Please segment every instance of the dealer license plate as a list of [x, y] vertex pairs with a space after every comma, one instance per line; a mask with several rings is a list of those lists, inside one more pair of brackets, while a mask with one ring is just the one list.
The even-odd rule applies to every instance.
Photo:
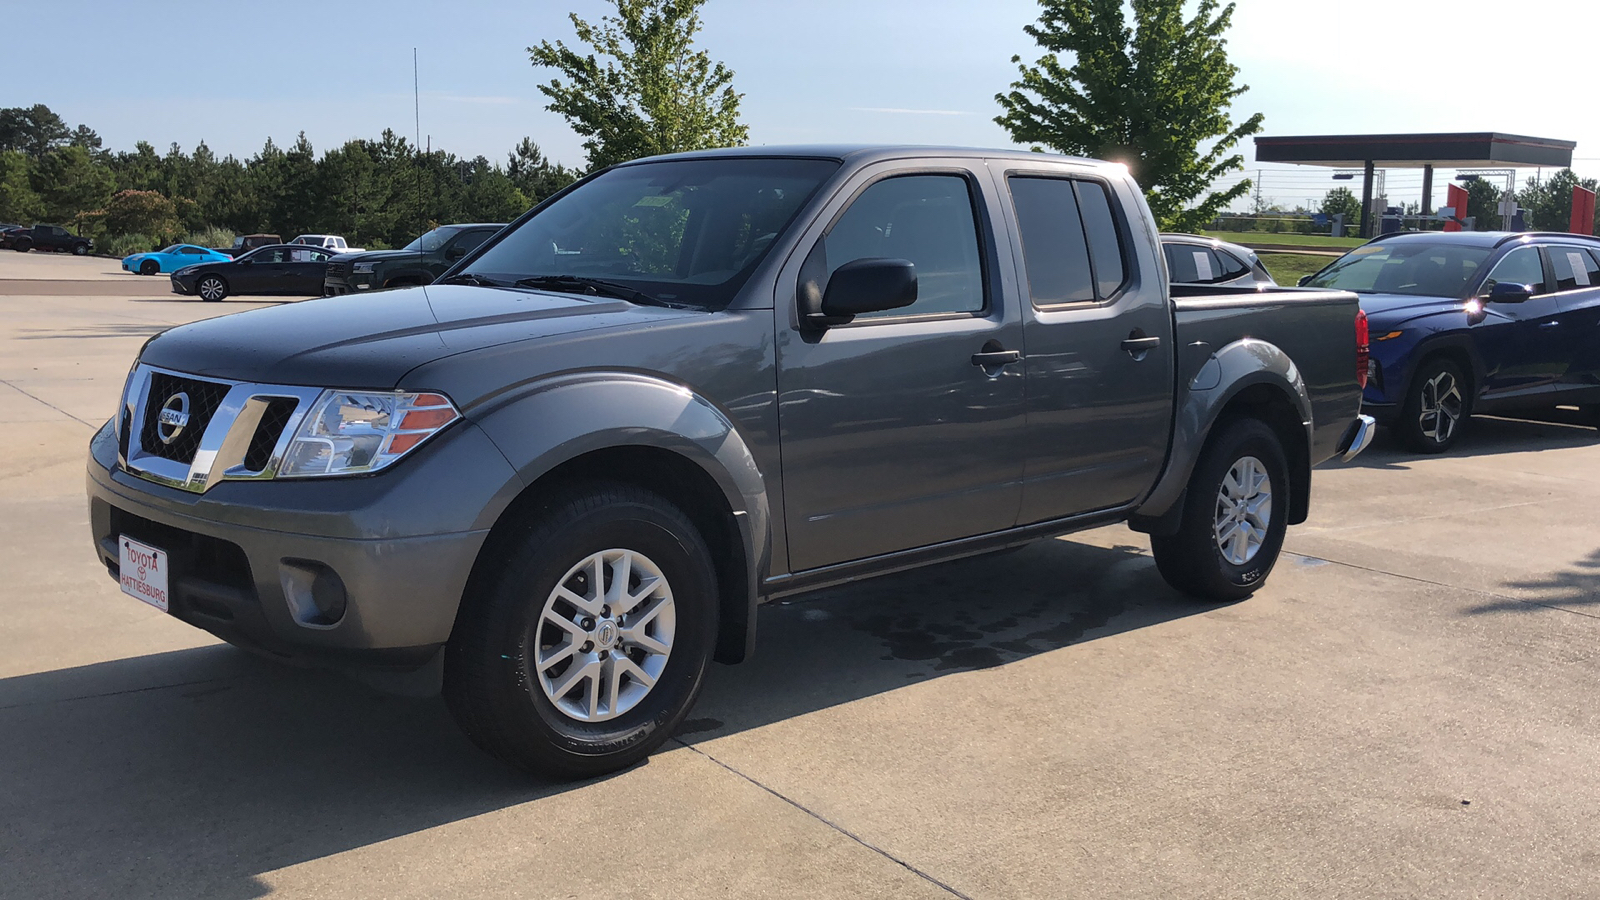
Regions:
[[120, 535], [120, 583], [123, 591], [163, 611], [169, 611], [169, 557], [168, 552]]

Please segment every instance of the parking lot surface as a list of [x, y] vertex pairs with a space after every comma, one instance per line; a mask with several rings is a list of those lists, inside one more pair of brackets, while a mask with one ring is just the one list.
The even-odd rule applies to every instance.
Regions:
[[209, 305], [165, 295], [120, 296], [39, 286], [5, 254], [0, 259], [0, 837], [0, 897], [852, 897], [1575, 897], [1600, 895], [1600, 713], [1593, 697], [1600, 674], [1600, 434], [1559, 424], [1482, 418], [1449, 456], [1410, 457], [1383, 439], [1355, 463], [1318, 470], [1310, 523], [1294, 529], [1269, 586], [1243, 604], [1199, 605], [1172, 592], [1157, 576], [1144, 538], [1116, 526], [1000, 555], [874, 580], [763, 608], [757, 656], [744, 666], [714, 668], [707, 691], [676, 739], [643, 766], [591, 783], [532, 782], [481, 755], [455, 730], [440, 700], [393, 697], [332, 673], [274, 667], [122, 595], [90, 550], [83, 492], [85, 443], [108, 415], [141, 341], [163, 327], [260, 305], [239, 300]]

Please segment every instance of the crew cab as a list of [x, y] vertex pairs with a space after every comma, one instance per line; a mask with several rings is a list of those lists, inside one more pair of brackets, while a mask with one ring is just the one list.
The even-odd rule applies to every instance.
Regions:
[[1183, 592], [1205, 601], [1244, 599], [1267, 581], [1289, 526], [1307, 518], [1314, 464], [1361, 451], [1372, 431], [1359, 409], [1365, 345], [1356, 295], [1341, 290], [1170, 288], [1155, 225], [1139, 189], [1122, 165], [1023, 152], [886, 147], [726, 149], [646, 159], [607, 168], [558, 193], [476, 248], [431, 286], [309, 301], [183, 325], [149, 340], [129, 375], [117, 414], [91, 439], [88, 486], [94, 547], [124, 592], [232, 642], [279, 656], [351, 666], [435, 667], [454, 717], [480, 747], [519, 768], [577, 778], [639, 761], [671, 734], [693, 705], [710, 661], [741, 662], [752, 649], [759, 602], [1122, 521], [1148, 534], [1161, 575]]
[[341, 253], [330, 260], [323, 289], [325, 295], [334, 296], [361, 291], [428, 284], [505, 226], [501, 223], [474, 223], [441, 226], [428, 231], [402, 249]]
[[308, 234], [296, 236], [289, 244], [301, 244], [313, 246], [328, 250], [331, 254], [352, 253], [364, 252], [364, 248], [348, 246], [344, 237], [336, 235]]
[[27, 252], [31, 250], [45, 250], [61, 252], [69, 252], [80, 256], [87, 255], [93, 248], [93, 241], [89, 238], [77, 235], [62, 226], [37, 224], [29, 228], [16, 228], [5, 233], [5, 244], [17, 252]]

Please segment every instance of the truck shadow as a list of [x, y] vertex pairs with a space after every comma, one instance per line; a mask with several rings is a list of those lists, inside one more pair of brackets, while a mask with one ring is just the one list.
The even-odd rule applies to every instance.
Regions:
[[1565, 569], [1537, 579], [1506, 582], [1504, 587], [1524, 593], [1520, 598], [1506, 597], [1469, 608], [1465, 613], [1472, 615], [1505, 612], [1532, 613], [1550, 613], [1552, 607], [1594, 616], [1600, 606], [1600, 548]]
[[[479, 753], [455, 728], [441, 701], [391, 697], [332, 673], [283, 668], [224, 646], [208, 646], [0, 680], [0, 845], [7, 859], [0, 896], [153, 896], [258, 897], [270, 892], [264, 873], [509, 807], [542, 800], [586, 785], [543, 783], [511, 771]], [[743, 666], [714, 666], [704, 696], [679, 734], [680, 742], [722, 736], [954, 673], [999, 665], [1205, 610], [1166, 587], [1141, 549], [1046, 541], [1023, 550], [867, 581], [763, 609], [757, 656]]]
[[1358, 467], [1407, 471], [1414, 463], [1435, 458], [1464, 458], [1591, 446], [1600, 441], [1600, 434], [1592, 427], [1580, 425], [1577, 411], [1554, 410], [1537, 417], [1473, 416], [1468, 424], [1468, 429], [1448, 452], [1436, 457], [1416, 453], [1406, 448], [1390, 429], [1380, 429], [1371, 446], [1349, 463], [1329, 462], [1324, 467]]

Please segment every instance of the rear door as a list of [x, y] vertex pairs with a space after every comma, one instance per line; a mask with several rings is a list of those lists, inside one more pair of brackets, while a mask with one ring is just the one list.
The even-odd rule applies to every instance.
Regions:
[[[1015, 297], [1005, 296], [998, 278], [1002, 250], [994, 242], [995, 201], [980, 160], [927, 160], [908, 172], [901, 163], [866, 167], [841, 187], [812, 226], [780, 277], [778, 379], [784, 501], [789, 570], [794, 572], [1006, 529], [1015, 523], [1021, 491], [1024, 386], [1021, 321]], [[904, 258], [916, 265], [919, 297], [911, 307], [858, 316], [851, 323], [824, 328], [800, 323], [796, 305], [801, 280], [822, 290], [836, 269], [855, 259]]]
[[321, 295], [327, 263], [331, 254], [322, 248], [309, 246], [294, 247], [290, 252], [289, 273], [284, 292], [299, 295]]
[[1137, 499], [1154, 483], [1168, 448], [1173, 402], [1173, 326], [1165, 284], [1160, 283], [1155, 241], [1144, 224], [1144, 208], [1134, 195], [1119, 195], [1115, 184], [1088, 174], [1019, 168], [1004, 173], [1019, 278], [1024, 289], [1028, 424], [1021, 525], [1125, 505]]
[[1561, 324], [1560, 333], [1564, 349], [1569, 355], [1568, 365], [1557, 386], [1559, 403], [1591, 403], [1600, 398], [1600, 264], [1593, 249], [1583, 246], [1558, 244], [1545, 247], [1546, 260], [1554, 280]]

